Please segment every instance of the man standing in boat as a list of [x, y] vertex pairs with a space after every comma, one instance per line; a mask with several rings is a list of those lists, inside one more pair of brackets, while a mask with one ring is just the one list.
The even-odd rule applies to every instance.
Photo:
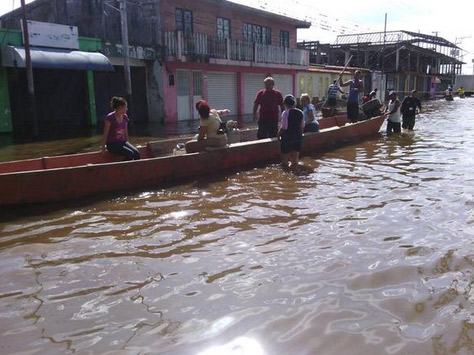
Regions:
[[[266, 77], [264, 81], [265, 88], [258, 92], [254, 102], [253, 111], [253, 120], [258, 122], [258, 131], [257, 135], [258, 139], [270, 138], [277, 137], [278, 131], [279, 113], [284, 111], [283, 100], [282, 93], [274, 88], [274, 79], [271, 77]], [[259, 111], [257, 116], [258, 109]]]
[[330, 108], [330, 112], [329, 116], [334, 116], [336, 111], [337, 101], [337, 100], [339, 93], [344, 94], [344, 93], [340, 88], [337, 82], [337, 80], [334, 80], [332, 84], [329, 86], [328, 91], [328, 95], [327, 104]]
[[353, 123], [359, 121], [359, 93], [363, 92], [364, 89], [362, 80], [360, 78], [361, 70], [355, 70], [353, 79], [349, 80], [345, 82], [342, 82], [342, 77], [339, 78], [339, 85], [342, 87], [349, 86], [349, 95], [347, 101], [347, 117], [349, 122]]
[[421, 104], [420, 100], [416, 96], [416, 90], [412, 90], [409, 95], [410, 96], [405, 97], [401, 105], [402, 120], [403, 120], [402, 124], [402, 128], [410, 130], [413, 130], [415, 123], [416, 110], [418, 107], [418, 111], [421, 112]]

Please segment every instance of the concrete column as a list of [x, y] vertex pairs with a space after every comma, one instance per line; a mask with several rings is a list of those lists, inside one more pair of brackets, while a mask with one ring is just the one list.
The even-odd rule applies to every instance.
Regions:
[[96, 126], [97, 124], [96, 103], [95, 96], [94, 79], [94, 75], [92, 71], [88, 69], [87, 74], [87, 82], [88, 92], [89, 114], [89, 121], [88, 123], [92, 126]]
[[[237, 110], [238, 110], [236, 114], [237, 114], [239, 118], [242, 117], [245, 111], [245, 99], [246, 101], [244, 89], [245, 87], [245, 77], [244, 73], [240, 72], [237, 72]], [[230, 114], [234, 114], [236, 113], [232, 113]]]
[[396, 54], [396, 71], [399, 71], [400, 54], [400, 51], [401, 50], [397, 49]]
[[226, 58], [227, 60], [231, 60], [231, 45], [230, 38], [226, 38]]
[[177, 59], [181, 61], [183, 60], [182, 55], [183, 57], [183, 38], [182, 31], [177, 31]]

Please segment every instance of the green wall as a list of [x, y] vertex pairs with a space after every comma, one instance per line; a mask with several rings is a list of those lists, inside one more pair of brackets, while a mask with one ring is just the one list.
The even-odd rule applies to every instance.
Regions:
[[[12, 122], [7, 75], [7, 68], [0, 66], [0, 132], [13, 132]], [[90, 111], [89, 124], [95, 126], [97, 123], [96, 107], [94, 85], [94, 74], [91, 70], [87, 72], [87, 77], [89, 100], [89, 113]], [[22, 46], [23, 44], [21, 31], [17, 30], [0, 29], [0, 46], [5, 46], [9, 45], [18, 46]], [[79, 50], [83, 51], [96, 52], [100, 51], [102, 48], [102, 43], [99, 39], [84, 37], [79, 37]]]
[[21, 46], [23, 45], [23, 43], [21, 31], [15, 30], [0, 29], [0, 46], [8, 45]]

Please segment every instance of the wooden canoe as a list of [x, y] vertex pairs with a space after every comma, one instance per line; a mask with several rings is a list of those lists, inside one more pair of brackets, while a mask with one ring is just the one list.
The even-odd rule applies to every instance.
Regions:
[[[146, 147], [140, 148], [143, 159], [136, 161], [123, 161], [121, 157], [106, 153], [97, 152], [6, 162], [0, 164], [0, 206], [20, 205], [66, 201], [104, 193], [135, 190], [147, 187], [157, 187], [204, 175], [253, 166], [267, 162], [278, 161], [281, 152], [278, 139], [253, 140], [257, 137], [255, 129], [241, 132], [242, 142], [205, 152], [176, 155], [164, 155], [171, 152], [176, 145], [177, 139], [173, 139], [149, 143]], [[342, 126], [338, 126], [338, 119], [344, 122], [343, 118], [332, 117], [332, 126], [329, 120], [324, 119], [320, 133], [305, 133], [302, 154], [309, 154], [344, 143], [361, 140], [378, 133], [386, 116], [380, 116], [368, 120]]]

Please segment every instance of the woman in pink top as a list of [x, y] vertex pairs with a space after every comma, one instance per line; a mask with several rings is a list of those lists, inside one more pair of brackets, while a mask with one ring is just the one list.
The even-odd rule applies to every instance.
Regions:
[[104, 127], [104, 134], [101, 143], [101, 151], [107, 150], [111, 153], [124, 156], [128, 160], [136, 160], [140, 159], [140, 154], [137, 148], [132, 145], [128, 140], [129, 139], [128, 130], [128, 125], [129, 119], [126, 113], [127, 111], [127, 103], [125, 99], [121, 97], [113, 97], [110, 104], [113, 111], [106, 116]]

